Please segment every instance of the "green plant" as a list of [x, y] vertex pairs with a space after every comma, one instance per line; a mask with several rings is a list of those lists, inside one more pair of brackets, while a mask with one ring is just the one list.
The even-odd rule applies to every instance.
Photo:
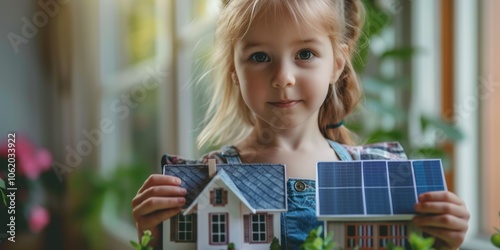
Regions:
[[110, 209], [106, 212], [111, 212], [115, 216], [133, 225], [134, 221], [131, 215], [130, 203], [144, 181], [149, 175], [150, 168], [143, 164], [132, 164], [134, 165], [118, 166], [111, 172], [105, 175], [95, 169], [87, 167], [82, 167], [77, 174], [71, 176], [69, 181], [70, 187], [69, 187], [78, 199], [75, 202], [75, 207], [72, 211], [73, 220], [80, 224], [82, 232], [85, 235], [89, 249], [104, 249], [104, 242], [105, 242], [101, 218], [107, 206]]
[[150, 230], [145, 230], [142, 237], [141, 238], [141, 242], [140, 244], [136, 242], [131, 240], [130, 243], [136, 250], [152, 250], [154, 249], [150, 246], [148, 246], [149, 243], [153, 237], [150, 235], [152, 235]]
[[336, 243], [332, 241], [333, 233], [334, 232], [330, 232], [324, 239], [321, 236], [323, 228], [323, 227], [319, 225], [317, 229], [313, 229], [310, 231], [308, 236], [305, 241], [300, 247], [301, 250], [333, 250], [336, 244]]
[[279, 241], [275, 236], [272, 241], [270, 246], [270, 250], [281, 250], [281, 245], [280, 247]]
[[5, 183], [3, 179], [0, 178], [0, 191], [1, 195], [4, 205], [7, 205], [6, 198], [6, 196], [3, 190], [6, 189]]
[[[500, 248], [500, 229], [499, 229], [495, 227], [496, 233], [492, 234], [491, 238], [490, 239], [491, 242], [495, 247]], [[500, 211], [499, 213], [499, 218], [500, 216]]]
[[[320, 226], [316, 229], [312, 229], [309, 234], [305, 241], [300, 247], [301, 250], [334, 250], [336, 243], [332, 240], [333, 236], [333, 232], [328, 233], [328, 235], [323, 239], [321, 236], [323, 228]], [[435, 250], [432, 247], [435, 241], [431, 236], [426, 238], [417, 233], [411, 232], [409, 238], [409, 242], [412, 250]], [[393, 242], [389, 242], [387, 248], [390, 250], [404, 250], [404, 248], [397, 246], [395, 246]], [[353, 249], [358, 249], [358, 246]], [[336, 248], [341, 250], [343, 248]], [[275, 250], [272, 247], [271, 250]]]
[[[433, 250], [432, 246], [433, 246], [435, 240], [431, 237], [425, 238], [422, 236], [413, 232], [410, 234], [409, 241], [412, 250]], [[391, 250], [404, 250], [404, 248], [398, 246], [394, 246], [393, 242], [388, 243], [388, 249]]]
[[230, 250], [234, 250], [235, 248], [235, 244], [232, 242], [231, 241], [228, 245], [227, 249]]

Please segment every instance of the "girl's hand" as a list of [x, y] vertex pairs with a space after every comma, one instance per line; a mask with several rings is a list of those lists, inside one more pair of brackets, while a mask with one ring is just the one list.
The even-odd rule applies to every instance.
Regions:
[[421, 194], [418, 198], [420, 202], [415, 205], [415, 211], [419, 214], [413, 219], [413, 223], [418, 226], [426, 233], [436, 238], [436, 242], [435, 247], [438, 249], [457, 249], [463, 243], [468, 227], [468, 222], [470, 215], [463, 201], [456, 194], [446, 191], [438, 191]]
[[155, 249], [161, 249], [161, 222], [174, 216], [180, 212], [182, 207], [185, 203], [185, 198], [186, 190], [178, 185], [182, 182], [179, 178], [167, 175], [153, 174], [146, 180], [132, 201], [133, 215], [140, 241], [143, 230], [150, 230], [152, 234], [152, 239], [150, 244]]

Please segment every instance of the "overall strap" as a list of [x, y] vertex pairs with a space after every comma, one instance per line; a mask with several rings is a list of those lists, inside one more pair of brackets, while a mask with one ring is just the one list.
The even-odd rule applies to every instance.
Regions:
[[331, 140], [327, 140], [332, 148], [338, 155], [342, 161], [352, 161], [353, 159], [351, 155], [344, 146], [336, 142]]
[[225, 158], [228, 164], [242, 164], [241, 160], [237, 151], [235, 147], [233, 146], [223, 146], [221, 150], [221, 156]]

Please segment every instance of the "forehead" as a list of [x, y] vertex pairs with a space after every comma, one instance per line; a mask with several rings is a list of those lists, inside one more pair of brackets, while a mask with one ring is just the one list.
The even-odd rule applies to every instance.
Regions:
[[302, 43], [317, 43], [321, 44], [324, 43], [330, 44], [330, 39], [327, 32], [312, 26], [299, 24], [289, 23], [292, 21], [282, 19], [278, 21], [270, 21], [263, 19], [257, 20], [250, 26], [245, 35], [245, 36], [238, 40], [238, 44], [245, 48], [260, 45], [270, 45], [275, 44], [280, 46], [283, 45], [292, 45]]
[[[273, 5], [263, 9], [256, 13], [254, 17], [247, 25], [247, 28], [240, 38], [239, 41], [249, 42], [253, 42], [253, 40], [264, 41], [273, 41], [277, 39], [293, 38], [295, 40], [306, 40], [317, 39], [320, 37], [329, 37], [330, 33], [325, 21], [318, 17], [319, 12], [313, 17], [311, 11], [297, 13], [296, 10], [284, 7], [281, 5]], [[312, 18], [308, 18], [310, 14]]]

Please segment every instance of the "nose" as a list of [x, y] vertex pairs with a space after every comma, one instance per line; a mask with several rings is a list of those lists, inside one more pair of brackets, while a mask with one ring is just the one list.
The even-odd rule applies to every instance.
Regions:
[[295, 85], [295, 78], [293, 70], [293, 66], [288, 63], [285, 61], [280, 61], [282, 62], [277, 62], [275, 66], [275, 73], [273, 78], [272, 85], [273, 87], [278, 88], [290, 87], [294, 85]]

